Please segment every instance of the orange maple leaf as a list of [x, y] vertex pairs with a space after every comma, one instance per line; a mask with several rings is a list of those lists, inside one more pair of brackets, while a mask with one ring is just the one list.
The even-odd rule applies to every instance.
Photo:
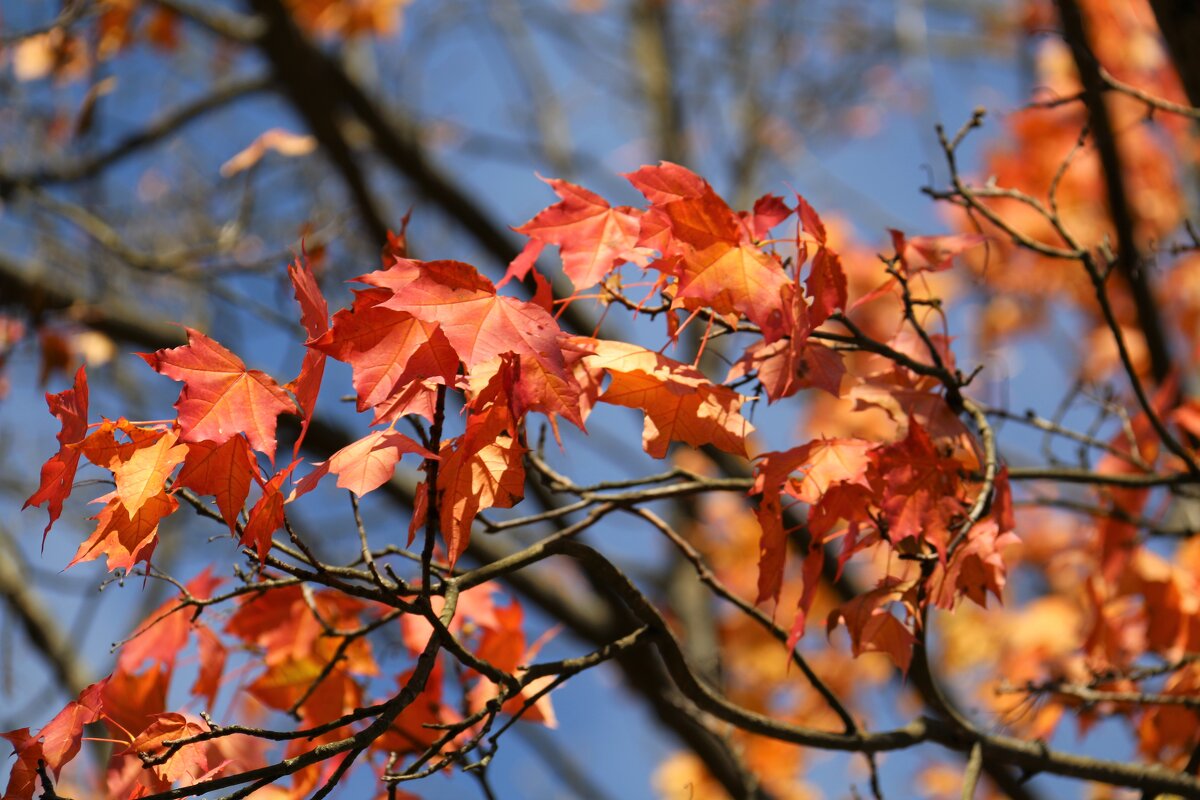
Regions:
[[108, 570], [131, 569], [140, 561], [149, 562], [157, 543], [158, 526], [161, 520], [175, 511], [180, 506], [173, 496], [163, 491], [145, 498], [134, 515], [130, 515], [114, 491], [95, 500], [107, 504], [95, 517], [97, 526], [89, 538], [81, 544], [68, 567], [106, 555]]
[[165, 490], [165, 482], [174, 470], [187, 457], [188, 447], [178, 443], [178, 436], [174, 431], [166, 433], [150, 445], [137, 450], [123, 463], [113, 463], [112, 470], [116, 485], [116, 494], [127, 514], [135, 516], [147, 501]]
[[645, 411], [643, 442], [646, 452], [656, 458], [665, 458], [670, 441], [681, 441], [695, 446], [712, 445], [732, 454], [747, 457], [746, 439], [755, 428], [739, 413], [744, 398], [732, 389], [713, 383], [697, 369], [636, 345], [586, 337], [573, 337], [571, 341], [585, 353], [586, 369], [598, 372], [602, 370], [610, 375], [611, 382], [599, 401]]
[[754, 234], [704, 180], [682, 167], [665, 162], [658, 166], [647, 166], [626, 176], [653, 204], [643, 219], [641, 245], [658, 248], [664, 257], [660, 268], [670, 269], [679, 284], [674, 303], [689, 309], [707, 307], [719, 314], [740, 313], [760, 327], [768, 341], [774, 341], [794, 326], [788, 318], [782, 289], [792, 283], [777, 256], [761, 249], [752, 242]]

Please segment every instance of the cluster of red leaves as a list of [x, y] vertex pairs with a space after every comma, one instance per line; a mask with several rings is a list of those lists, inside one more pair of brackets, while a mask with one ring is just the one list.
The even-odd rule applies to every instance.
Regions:
[[[259, 564], [263, 589], [236, 594], [238, 607], [219, 636], [178, 604], [162, 608], [125, 650], [112, 677], [75, 703], [68, 739], [75, 742], [87, 721], [110, 721], [135, 751], [153, 756], [163, 741], [204, 733], [205, 722], [163, 708], [175, 655], [194, 637], [202, 668], [190, 694], [211, 706], [222, 683], [228, 646], [261, 654], [261, 670], [242, 694], [264, 708], [293, 713], [306, 725], [327, 725], [363, 706], [368, 680], [379, 673], [366, 637], [340, 646], [338, 633], [376, 623], [388, 610], [328, 589], [308, 596], [297, 586], [270, 586], [272, 537], [286, 522], [286, 509], [333, 473], [338, 485], [361, 497], [386, 484], [406, 453], [421, 458], [437, 484], [420, 484], [409, 537], [432, 521], [451, 566], [465, 552], [478, 513], [517, 504], [525, 491], [525, 424], [530, 411], [583, 429], [597, 402], [636, 409], [644, 414], [643, 449], [663, 458], [674, 441], [749, 458], [753, 428], [740, 411], [747, 398], [734, 388], [755, 379], [771, 403], [811, 386], [839, 395], [845, 369], [840, 353], [819, 341], [819, 330], [848, 308], [847, 280], [820, 216], [799, 196], [794, 207], [768, 194], [748, 212], [733, 211], [700, 176], [668, 162], [626, 176], [648, 200], [646, 208], [612, 207], [598, 196], [563, 181], [550, 181], [561, 200], [518, 229], [531, 239], [505, 279], [525, 279], [545, 243], [558, 245], [578, 300], [600, 283], [606, 300], [622, 298], [622, 269], [629, 264], [646, 272], [666, 314], [668, 341], [693, 322], [749, 333], [752, 340], [721, 382], [698, 367], [631, 343], [568, 334], [560, 328], [547, 290], [528, 302], [504, 295], [469, 263], [409, 260], [399, 245], [385, 249], [383, 268], [359, 277], [352, 305], [332, 315], [310, 268], [299, 262], [289, 270], [308, 342], [298, 376], [283, 385], [198, 331], [189, 329], [187, 345], [142, 356], [154, 370], [183, 384], [173, 421], [151, 425], [105, 419], [89, 427], [87, 378], [81, 369], [72, 388], [46, 399], [62, 425], [59, 450], [43, 467], [41, 484], [27, 505], [48, 505], [52, 527], [70, 493], [81, 457], [112, 474], [116, 490], [101, 497], [96, 527], [71, 563], [107, 556], [109, 570], [130, 570], [153, 557], [161, 521], [178, 508], [181, 491], [211, 498], [218, 516]], [[889, 608], [898, 601], [912, 617], [929, 601], [948, 608], [962, 594], [980, 603], [1003, 587], [1005, 567], [997, 554], [1012, 526], [1003, 476], [995, 482], [991, 516], [968, 518], [968, 510], [985, 491], [971, 438], [939, 393], [940, 383], [890, 364], [860, 386], [859, 402], [906, 417], [906, 433], [894, 440], [824, 439], [760, 457], [754, 489], [762, 529], [757, 600], [778, 600], [784, 580], [784, 496], [808, 505], [810, 541], [793, 640], [801, 635], [814, 596], [825, 541], [844, 535], [842, 563], [868, 546], [887, 546], [897, 557], [933, 560], [917, 581], [885, 576], [875, 589], [832, 612], [831, 623], [845, 618], [857, 651], [883, 650], [906, 669], [914, 634]], [[316, 406], [327, 356], [349, 364], [359, 412], [370, 413], [369, 432], [295, 480], [298, 459], [276, 467], [278, 417], [300, 416], [298, 450]], [[469, 622], [476, 651], [503, 670], [515, 670], [537, 650], [525, 645], [519, 606], [497, 607], [487, 593], [461, 604], [453, 625]], [[156, 787], [235, 767], [214, 741], [179, 750], [144, 774], [133, 760], [109, 768], [130, 786]], [[405, 753], [426, 746], [455, 714], [441, 701], [441, 672], [374, 749]], [[858, 303], [899, 292], [899, 279], [943, 269], [972, 239], [908, 239], [896, 234], [897, 272]], [[40, 757], [55, 772], [75, 753], [69, 747], [45, 754], [66, 723], [53, 722], [36, 735], [13, 732], [23, 781], [6, 798], [26, 799], [34, 786], [28, 770]], [[436, 452], [394, 429], [409, 414], [441, 425], [449, 392], [461, 398], [464, 432], [439, 440]], [[480, 709], [496, 691], [486, 680], [465, 675], [466, 708]], [[355, 729], [349, 723], [285, 746], [289, 757]], [[316, 765], [295, 776], [292, 793], [315, 786], [323, 768]], [[796, 213], [796, 235], [773, 241], [769, 232]], [[192, 599], [208, 597], [217, 584], [208, 578], [188, 590]], [[541, 700], [525, 716], [551, 722], [551, 709]], [[406, 637], [415, 656], [423, 643], [406, 617]], [[512, 712], [532, 697], [536, 684], [505, 705]], [[912, 350], [899, 335], [888, 346]]]

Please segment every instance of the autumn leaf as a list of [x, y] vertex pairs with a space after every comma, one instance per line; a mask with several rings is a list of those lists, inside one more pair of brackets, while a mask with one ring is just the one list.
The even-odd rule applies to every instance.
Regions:
[[727, 381], [731, 383], [753, 373], [765, 390], [770, 403], [793, 395], [804, 388], [820, 388], [835, 397], [841, 396], [840, 388], [846, 369], [843, 357], [836, 351], [810, 339], [802, 341], [792, 338], [784, 338], [768, 344], [764, 340], [747, 348], [742, 357], [730, 370]]
[[524, 281], [532, 269], [536, 275], [535, 265], [545, 246], [545, 242], [537, 239], [530, 239], [517, 256], [512, 259], [503, 277], [496, 285], [497, 289], [501, 288], [513, 280]]
[[[787, 451], [766, 453], [760, 457], [755, 469], [755, 480], [750, 493], [760, 497], [756, 512], [761, 528], [758, 589], [756, 603], [778, 598], [781, 590], [786, 559], [788, 533], [783, 526], [782, 493], [786, 494], [813, 507], [819, 507], [835, 487], [852, 485], [870, 490], [868, 471], [872, 463], [871, 452], [875, 444], [864, 440], [844, 438], [816, 440]], [[795, 471], [803, 472], [800, 477], [792, 477]]]
[[802, 591], [797, 603], [796, 611], [790, 628], [786, 645], [788, 651], [792, 652], [805, 631], [807, 620], [817, 595], [822, 579], [825, 560], [825, 548], [819, 544], [813, 544], [805, 556], [802, 571]]
[[847, 279], [840, 262], [838, 255], [828, 248], [821, 246], [814, 257], [806, 283], [806, 292], [813, 300], [808, 312], [808, 322], [814, 328], [819, 327], [837, 310], [846, 308], [848, 300], [848, 288]]
[[747, 221], [753, 236], [756, 241], [764, 239], [772, 228], [776, 227], [793, 213], [793, 209], [789, 208], [783, 198], [770, 194], [762, 196], [755, 201], [752, 212], [748, 217]]
[[97, 558], [102, 555], [107, 556], [107, 570], [112, 571], [118, 569], [131, 570], [139, 562], [149, 562], [157, 543], [158, 526], [162, 519], [174, 512], [180, 506], [175, 498], [164, 491], [146, 498], [135, 514], [130, 515], [115, 492], [98, 498], [95, 502], [105, 502], [105, 506], [93, 519], [97, 520], [97, 525], [90, 537], [80, 545], [68, 567]]
[[[674, 303], [689, 309], [707, 307], [719, 314], [740, 313], [759, 326], [769, 342], [785, 335], [793, 320], [789, 321], [782, 291], [790, 282], [777, 256], [761, 249], [751, 241], [752, 235], [739, 218], [705, 181], [679, 166], [665, 163], [657, 167], [644, 167], [626, 177], [651, 200], [652, 208], [644, 218], [641, 245], [658, 247], [666, 259], [673, 259], [676, 266], [672, 275], [679, 281]], [[664, 224], [671, 232], [668, 240], [661, 234]]]
[[441, 531], [446, 544], [449, 564], [454, 564], [468, 546], [472, 523], [479, 512], [494, 507], [509, 508], [523, 497], [525, 477], [523, 461], [525, 450], [513, 437], [511, 411], [503, 405], [492, 405], [482, 412], [468, 416], [466, 431], [462, 436], [443, 445], [437, 480]]
[[506, 353], [514, 353], [521, 358], [521, 370], [517, 380], [522, 398], [527, 408], [561, 416], [579, 427], [583, 424], [578, 402], [579, 392], [576, 380], [567, 368], [563, 348], [564, 337], [553, 317], [539, 305], [497, 295], [494, 286], [469, 265], [450, 261], [422, 262], [399, 260], [389, 269], [362, 277], [363, 282], [393, 290], [393, 295], [379, 306], [409, 313], [420, 320], [438, 324], [468, 370], [497, 358]]
[[236, 529], [237, 519], [249, 493], [252, 477], [256, 477], [254, 461], [245, 437], [238, 435], [230, 438], [221, 445], [207, 440], [194, 442], [188, 445], [188, 452], [176, 481], [176, 486], [191, 489], [200, 494], [213, 496], [222, 518], [233, 533]]
[[39, 762], [45, 761], [40, 736], [30, 734], [30, 728], [26, 727], [0, 734], [0, 738], [6, 739], [12, 746], [17, 759], [12, 767], [7, 786], [3, 795], [3, 800], [31, 800], [36, 789], [39, 778], [37, 771]]
[[831, 612], [827, 622], [827, 632], [831, 633], [840, 621], [844, 621], [851, 638], [852, 651], [857, 656], [866, 652], [881, 652], [887, 655], [902, 672], [906, 674], [911, 663], [916, 638], [912, 631], [899, 619], [891, 613], [891, 607], [901, 594], [897, 579], [888, 577], [877, 588], [856, 597]]
[[68, 703], [38, 734], [42, 741], [42, 755], [47, 765], [57, 777], [63, 765], [71, 761], [79, 752], [84, 725], [98, 721], [103, 712], [102, 694], [109, 680], [103, 679], [83, 689], [75, 700]]
[[961, 463], [956, 459], [945, 457], [936, 447], [923, 427], [914, 420], [910, 422], [908, 434], [903, 441], [880, 448], [876, 454], [876, 468], [884, 483], [884, 490], [879, 502], [887, 528], [888, 537], [895, 544], [907, 539], [931, 544], [943, 558], [950, 539], [950, 523], [965, 507], [959, 496]]
[[[113, 421], [105, 418], [84, 440], [76, 445], [77, 449], [96, 466], [111, 469], [115, 462], [119, 464], [126, 462], [138, 451], [153, 444], [167, 432], [159, 428], [151, 428], [135, 425], [124, 418]], [[117, 436], [118, 432], [128, 441], [120, 441]]]
[[[187, 739], [210, 730], [209, 726], [200, 718], [173, 712], [167, 712], [158, 715], [134, 740], [125, 752], [130, 755], [141, 753], [154, 757], [163, 754], [167, 748], [167, 743]], [[194, 784], [210, 770], [206, 743], [187, 744], [178, 749], [163, 762], [151, 767], [156, 776], [170, 784], [180, 781], [185, 786]]]
[[389, 429], [375, 431], [340, 450], [303, 479], [297, 487], [296, 493], [289, 501], [310, 491], [324, 474], [332, 473], [338, 476], [337, 486], [351, 491], [360, 497], [376, 489], [391, 479], [396, 465], [405, 453], [419, 454], [422, 458], [436, 458], [436, 456], [405, 435]]
[[43, 546], [49, 531], [62, 512], [63, 503], [71, 493], [80, 455], [72, 446], [83, 440], [87, 432], [88, 388], [85, 369], [81, 365], [75, 376], [73, 387], [57, 394], [46, 394], [46, 401], [52, 415], [60, 420], [61, 428], [57, 437], [60, 445], [59, 451], [42, 465], [40, 487], [26, 500], [22, 508], [47, 504], [50, 519], [43, 533]]
[[543, 178], [563, 200], [545, 209], [523, 225], [513, 229], [540, 242], [559, 245], [564, 269], [577, 291], [591, 287], [600, 282], [611, 270], [625, 262], [632, 262], [642, 266], [647, 265], [650, 252], [647, 248], [638, 247], [641, 212], [627, 207], [612, 208], [605, 199], [590, 191], [563, 180]]
[[699, 198], [705, 196], [711, 189], [705, 180], [683, 166], [667, 161], [663, 161], [656, 165], [645, 165], [633, 172], [623, 176], [646, 197], [652, 205], [660, 205], [687, 198]]
[[1020, 540], [1010, 531], [1002, 532], [996, 521], [990, 518], [982, 520], [971, 528], [963, 545], [957, 548], [949, 560], [934, 601], [943, 609], [952, 609], [958, 596], [964, 595], [981, 607], [986, 607], [989, 593], [999, 601], [1003, 601], [1003, 591], [1006, 583], [1007, 568], [1000, 550], [1010, 545], [1015, 544]]
[[133, 453], [127, 461], [113, 465], [113, 473], [116, 484], [116, 494], [126, 512], [132, 519], [147, 501], [165, 490], [165, 482], [177, 466], [185, 460], [189, 449], [186, 445], [177, 444], [178, 438], [174, 432], [167, 432], [150, 446], [142, 448]]
[[796, 194], [797, 211], [803, 231], [808, 234], [822, 247], [826, 246], [827, 234], [825, 226], [819, 215], [803, 196]]
[[585, 358], [589, 369], [606, 371], [612, 379], [600, 402], [642, 410], [645, 414], [643, 445], [647, 453], [656, 458], [665, 458], [670, 441], [681, 441], [695, 446], [712, 445], [731, 454], [747, 457], [746, 440], [754, 427], [738, 412], [745, 398], [731, 389], [713, 383], [699, 370], [636, 345], [584, 337], [574, 337], [571, 342], [590, 355]]
[[273, 460], [276, 447], [276, 426], [278, 414], [300, 414], [296, 404], [271, 377], [258, 370], [248, 370], [239, 358], [221, 345], [198, 331], [187, 327], [188, 344], [177, 348], [159, 350], [152, 354], [138, 354], [157, 372], [183, 382], [184, 387], [176, 404], [182, 442], [208, 440], [219, 445], [244, 432], [251, 446]]
[[383, 307], [379, 305], [391, 297], [391, 293], [383, 288], [356, 292], [352, 308], [336, 312], [330, 330], [309, 342], [309, 346], [351, 366], [353, 385], [357, 395], [358, 410], [376, 409], [391, 402], [413, 382], [434, 379], [451, 386], [459, 367], [459, 356], [436, 322], [424, 322], [406, 312]]
[[111, 735], [125, 741], [131, 741], [137, 731], [143, 730], [156, 715], [165, 711], [170, 672], [165, 665], [157, 664], [140, 673], [131, 673], [117, 670], [110, 676], [102, 691], [102, 703], [104, 710], [104, 721]]
[[[328, 304], [306, 259], [300, 259], [288, 266], [288, 274], [293, 285], [295, 297], [301, 310], [301, 320], [310, 341], [319, 337], [330, 329]], [[295, 395], [302, 417], [301, 430], [294, 447], [293, 456], [297, 455], [312, 419], [324, 374], [325, 354], [312, 348], [306, 349], [299, 375], [289, 386]]]
[[285, 517], [284, 507], [285, 499], [279, 487], [292, 471], [290, 467], [274, 475], [263, 487], [262, 495], [250, 512], [241, 539], [241, 545], [253, 548], [256, 551], [260, 565], [265, 564], [267, 554], [271, 547], [271, 538], [275, 531], [283, 526]]

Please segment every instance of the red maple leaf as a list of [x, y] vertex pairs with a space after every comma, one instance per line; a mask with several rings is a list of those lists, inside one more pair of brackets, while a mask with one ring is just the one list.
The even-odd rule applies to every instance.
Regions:
[[[783, 526], [782, 493], [818, 509], [834, 488], [850, 486], [869, 489], [868, 473], [873, 443], [858, 439], [821, 439], [786, 451], [763, 454], [756, 465], [755, 480], [751, 493], [761, 497], [756, 512], [762, 531], [757, 602], [778, 598], [781, 590], [787, 549], [787, 532]], [[803, 473], [800, 477], [792, 477], [797, 470]]]
[[516, 380], [520, 387], [520, 395], [527, 408], [559, 415], [582, 428], [578, 384], [566, 365], [563, 349], [564, 336], [551, 315], [539, 305], [496, 294], [495, 287], [468, 264], [450, 261], [423, 262], [399, 260], [390, 269], [363, 276], [362, 281], [393, 290], [393, 295], [379, 306], [406, 312], [421, 320], [438, 324], [468, 370], [510, 352], [520, 357], [521, 368]]
[[57, 438], [61, 448], [42, 465], [40, 487], [26, 500], [22, 508], [47, 504], [50, 519], [43, 533], [43, 545], [50, 529], [61, 514], [64, 501], [71, 493], [80, 455], [78, 450], [70, 446], [83, 441], [87, 430], [88, 398], [88, 387], [85, 369], [81, 365], [75, 376], [73, 387], [57, 394], [47, 394], [46, 399], [50, 412], [63, 423]]
[[646, 266], [650, 252], [648, 248], [638, 246], [642, 212], [628, 207], [612, 208], [604, 198], [588, 190], [563, 180], [543, 178], [563, 200], [545, 209], [523, 225], [513, 229], [539, 242], [559, 245], [564, 269], [577, 291], [590, 287], [601, 281], [612, 269], [627, 261]]
[[220, 514], [232, 532], [236, 530], [237, 518], [243, 507], [249, 492], [252, 477], [257, 478], [253, 457], [244, 436], [235, 436], [220, 444], [205, 440], [189, 444], [187, 455], [176, 481], [176, 486], [189, 488], [199, 493], [213, 496]]
[[459, 366], [459, 356], [436, 322], [424, 322], [410, 314], [381, 306], [393, 293], [385, 289], [356, 291], [353, 307], [336, 312], [331, 330], [309, 342], [310, 346], [350, 365], [359, 411], [387, 407], [416, 381], [435, 380], [446, 385], [452, 385]]
[[76, 699], [70, 702], [38, 733], [43, 742], [42, 752], [47, 766], [57, 775], [63, 766], [74, 758], [79, 752], [84, 725], [96, 722], [101, 716], [103, 709], [102, 694], [109, 679], [104, 679], [90, 685], [81, 691]]
[[903, 673], [907, 673], [912, 657], [916, 638], [912, 631], [898, 618], [892, 614], [890, 608], [901, 595], [896, 578], [889, 577], [884, 579], [877, 588], [852, 599], [831, 612], [827, 622], [827, 631], [831, 633], [840, 620], [844, 620], [850, 634], [853, 654], [857, 656], [865, 652], [884, 652]]
[[468, 546], [472, 523], [479, 512], [493, 507], [510, 508], [523, 497], [525, 477], [523, 457], [526, 450], [513, 436], [514, 424], [510, 408], [495, 403], [482, 412], [472, 414], [468, 417], [466, 431], [462, 436], [443, 444], [437, 482], [439, 497], [440, 527], [447, 548], [449, 564], [454, 564]]
[[321, 463], [297, 485], [296, 492], [289, 501], [310, 491], [325, 474], [332, 473], [338, 476], [337, 486], [351, 491], [360, 497], [374, 490], [392, 478], [396, 465], [405, 453], [414, 453], [426, 458], [436, 457], [408, 436], [389, 429], [376, 431], [341, 449], [326, 461]]
[[276, 474], [264, 485], [261, 497], [249, 513], [241, 540], [242, 545], [254, 548], [257, 553], [260, 565], [264, 564], [271, 545], [271, 538], [274, 532], [283, 526], [285, 517], [284, 507], [285, 499], [280, 489], [283, 482], [292, 470], [291, 466]]
[[[329, 319], [328, 304], [320, 289], [315, 276], [306, 260], [298, 260], [289, 266], [288, 271], [301, 312], [301, 321], [310, 340], [317, 338], [329, 329]], [[324, 374], [325, 354], [310, 348], [306, 350], [299, 375], [288, 386], [294, 393], [303, 418], [300, 433], [294, 446], [294, 455], [298, 453], [312, 418]]]
[[273, 460], [276, 447], [276, 422], [280, 413], [300, 414], [296, 404], [273, 378], [258, 370], [248, 370], [242, 360], [215, 341], [196, 330], [187, 327], [188, 344], [177, 348], [159, 350], [152, 354], [138, 354], [157, 372], [183, 382], [184, 387], [176, 404], [182, 440], [188, 442], [207, 440], [220, 444], [241, 433], [245, 434], [251, 446]]
[[[753, 243], [753, 233], [706, 182], [678, 165], [664, 163], [657, 167], [644, 167], [626, 177], [653, 203], [644, 218], [641, 245], [660, 249], [665, 259], [658, 263], [679, 281], [674, 303], [689, 309], [707, 307], [719, 314], [740, 313], [759, 326], [768, 341], [774, 341], [793, 327], [783, 295], [783, 287], [791, 284], [777, 256], [761, 249]], [[670, 237], [664, 237], [664, 227], [669, 229]]]

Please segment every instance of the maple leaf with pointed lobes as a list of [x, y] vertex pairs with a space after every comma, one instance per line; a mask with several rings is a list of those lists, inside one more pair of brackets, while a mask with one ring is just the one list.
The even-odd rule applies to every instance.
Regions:
[[822, 245], [814, 257], [806, 283], [806, 292], [813, 300], [808, 312], [808, 323], [813, 328], [819, 327], [834, 313], [839, 310], [844, 310], [848, 302], [848, 283], [837, 253]]
[[[704, 180], [678, 165], [664, 163], [657, 167], [647, 166], [625, 177], [652, 202], [651, 210], [645, 214], [640, 245], [659, 248], [665, 258], [658, 265], [671, 271], [680, 284], [673, 303], [688, 309], [707, 307], [719, 314], [739, 313], [759, 326], [768, 342], [789, 333], [795, 322], [790, 319], [782, 293], [790, 281], [777, 257], [758, 248], [751, 240], [753, 235], [742, 221]], [[669, 229], [670, 237], [664, 237], [664, 224]]]
[[112, 736], [121, 737], [122, 741], [131, 741], [134, 731], [142, 731], [155, 715], [165, 712], [170, 673], [165, 665], [157, 664], [138, 674], [116, 670], [109, 678], [102, 692], [105, 724]]
[[797, 211], [803, 231], [811, 236], [822, 247], [826, 245], [827, 233], [824, 224], [819, 215], [803, 196], [796, 194]]
[[642, 212], [628, 207], [613, 208], [604, 198], [588, 190], [563, 180], [542, 178], [563, 200], [538, 213], [534, 218], [514, 230], [540, 242], [559, 245], [564, 270], [577, 291], [594, 286], [616, 267], [626, 262], [632, 262], [644, 267], [649, 261], [650, 249], [638, 246]]
[[152, 354], [139, 354], [156, 372], [185, 383], [176, 405], [182, 442], [206, 440], [221, 444], [243, 431], [251, 446], [273, 460], [276, 447], [276, 427], [278, 414], [300, 414], [296, 404], [272, 378], [259, 370], [248, 370], [242, 360], [215, 341], [194, 329], [186, 328], [189, 344], [176, 348], [159, 350]]
[[910, 667], [916, 638], [910, 629], [889, 610], [894, 601], [900, 597], [899, 580], [890, 576], [884, 579], [876, 589], [864, 593], [843, 604], [831, 612], [827, 621], [827, 633], [831, 634], [840, 621], [844, 621], [851, 638], [852, 650], [855, 656], [868, 652], [884, 652], [905, 675]]
[[188, 452], [175, 483], [176, 487], [189, 488], [200, 494], [213, 496], [220, 514], [232, 533], [236, 531], [237, 519], [248, 496], [252, 478], [260, 480], [257, 475], [252, 455], [245, 437], [238, 435], [219, 445], [207, 440], [195, 442], [188, 445]]
[[399, 259], [390, 269], [369, 274], [359, 279], [369, 284], [393, 290], [393, 296], [379, 306], [406, 312], [423, 321], [437, 323], [468, 370], [510, 352], [520, 357], [521, 367], [517, 380], [522, 400], [527, 408], [551, 415], [558, 414], [582, 429], [583, 425], [579, 404], [579, 387], [567, 366], [563, 351], [564, 335], [551, 315], [543, 308], [535, 304], [497, 295], [494, 286], [470, 265], [452, 261], [422, 262]]
[[104, 704], [102, 694], [108, 682], [107, 678], [90, 685], [81, 691], [76, 699], [68, 703], [38, 734], [42, 741], [42, 755], [47, 765], [56, 777], [65, 763], [69, 762], [79, 753], [84, 725], [95, 722], [101, 718]]
[[[758, 593], [756, 603], [771, 599], [777, 600], [781, 590], [787, 550], [787, 532], [783, 527], [782, 492], [813, 507], [819, 507], [833, 488], [841, 486], [854, 486], [870, 489], [868, 477], [873, 443], [859, 439], [822, 439], [782, 452], [766, 453], [760, 457], [755, 469], [755, 480], [750, 493], [760, 497], [756, 512], [761, 529]], [[801, 478], [792, 477], [795, 471], [803, 471]]]
[[712, 445], [731, 454], [747, 457], [746, 439], [755, 428], [739, 413], [744, 398], [732, 389], [713, 383], [697, 369], [636, 345], [584, 337], [572, 337], [572, 343], [585, 353], [586, 368], [596, 372], [603, 370], [611, 376], [611, 382], [599, 401], [641, 410], [645, 413], [643, 440], [645, 452], [656, 458], [665, 458], [670, 441], [681, 441], [695, 446]]
[[[163, 754], [167, 751], [167, 743], [190, 738], [209, 731], [209, 726], [200, 718], [173, 712], [166, 712], [157, 716], [133, 741], [123, 755], [133, 755], [144, 753], [154, 757]], [[209, 771], [208, 749], [206, 743], [201, 742], [182, 746], [163, 762], [150, 767], [155, 776], [168, 785], [182, 780], [184, 786], [194, 784]]]
[[39, 778], [37, 771], [39, 762], [44, 762], [42, 743], [39, 736], [30, 734], [30, 728], [26, 727], [0, 734], [0, 738], [6, 739], [12, 746], [17, 759], [12, 767], [8, 783], [3, 795], [3, 800], [31, 800], [36, 789]]
[[875, 470], [881, 477], [883, 490], [879, 505], [887, 525], [888, 538], [896, 545], [907, 539], [932, 545], [944, 560], [949, 542], [951, 521], [964, 511], [965, 505], [959, 495], [961, 462], [940, 453], [923, 427], [915, 419], [910, 421], [908, 434], [904, 440], [877, 449], [875, 453]]
[[1020, 541], [1011, 531], [1003, 533], [994, 519], [985, 519], [972, 527], [964, 544], [956, 549], [950, 558], [933, 599], [939, 607], [947, 610], [953, 608], [958, 597], [964, 595], [981, 607], [987, 607], [987, 596], [990, 592], [998, 601], [1003, 601], [1003, 590], [1006, 583], [1007, 571], [1001, 552], [1003, 548]]
[[744, 218], [756, 241], [764, 239], [772, 228], [780, 224], [793, 213], [793, 209], [787, 206], [782, 198], [768, 193], [757, 199], [750, 215], [743, 214]]
[[289, 498], [289, 502], [310, 491], [325, 474], [332, 473], [338, 476], [337, 486], [351, 491], [359, 497], [375, 490], [392, 478], [396, 465], [405, 453], [419, 454], [422, 458], [437, 458], [433, 454], [404, 434], [389, 429], [372, 432], [365, 437], [341, 449], [326, 461], [321, 463], [297, 485], [295, 494]]
[[838, 352], [811, 340], [799, 341], [793, 338], [784, 338], [768, 345], [764, 340], [747, 348], [742, 357], [730, 370], [726, 380], [730, 384], [754, 372], [766, 392], [769, 404], [792, 395], [805, 388], [819, 388], [839, 398], [841, 382], [846, 370], [843, 358]]
[[68, 567], [97, 558], [101, 555], [107, 555], [107, 570], [112, 571], [118, 569], [130, 570], [139, 562], [149, 562], [157, 543], [158, 526], [162, 519], [176, 511], [180, 503], [164, 490], [144, 500], [135, 514], [130, 515], [114, 491], [92, 502], [105, 502], [105, 506], [93, 519], [97, 519], [97, 526], [90, 537], [80, 545]]
[[[111, 468], [113, 462], [122, 463], [127, 461], [138, 451], [151, 445], [165, 434], [165, 430], [138, 426], [122, 417], [115, 422], [106, 418], [81, 442], [76, 445], [81, 454], [95, 465], [105, 468]], [[118, 431], [129, 441], [119, 441], [117, 437]]]
[[379, 305], [393, 295], [386, 289], [356, 291], [353, 307], [336, 312], [330, 330], [309, 342], [309, 346], [350, 365], [359, 411], [385, 407], [413, 383], [432, 379], [452, 386], [460, 363], [459, 356], [436, 322], [423, 322], [407, 312], [386, 308]]
[[137, 514], [146, 502], [165, 490], [165, 482], [174, 470], [187, 457], [188, 447], [178, 443], [177, 433], [167, 432], [151, 445], [135, 451], [126, 462], [111, 464], [116, 487], [116, 494], [126, 512], [131, 518]]
[[87, 431], [87, 420], [89, 395], [85, 369], [81, 366], [76, 374], [72, 388], [56, 394], [46, 394], [46, 401], [50, 411], [63, 424], [57, 437], [61, 448], [42, 465], [40, 487], [26, 500], [22, 508], [47, 504], [49, 519], [43, 535], [43, 546], [49, 531], [62, 512], [63, 503], [71, 493], [80, 455], [79, 451], [71, 446], [84, 439]]
[[702, 197], [712, 189], [705, 180], [687, 168], [669, 161], [662, 161], [657, 165], [645, 165], [633, 172], [624, 175], [653, 205], [657, 206], [682, 199]]

